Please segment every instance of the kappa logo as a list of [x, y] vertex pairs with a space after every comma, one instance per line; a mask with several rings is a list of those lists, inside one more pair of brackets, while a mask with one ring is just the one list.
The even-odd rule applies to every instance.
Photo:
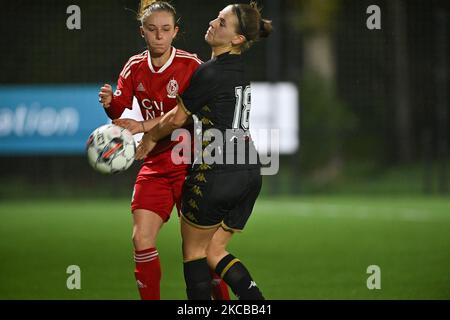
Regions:
[[176, 96], [178, 92], [179, 86], [176, 80], [174, 79], [173, 79], [169, 81], [166, 88], [168, 93], [168, 97], [171, 98], [176, 98]]
[[144, 284], [139, 280], [136, 281], [138, 288], [146, 288], [146, 285]]
[[145, 92], [145, 88], [142, 83], [139, 83], [138, 87], [137, 87], [136, 91], [141, 92]]

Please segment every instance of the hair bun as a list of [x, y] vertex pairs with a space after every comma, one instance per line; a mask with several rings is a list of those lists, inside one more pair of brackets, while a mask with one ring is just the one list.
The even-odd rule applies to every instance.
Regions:
[[260, 26], [259, 37], [262, 38], [267, 38], [273, 30], [272, 21], [265, 19], [261, 19], [260, 22]]

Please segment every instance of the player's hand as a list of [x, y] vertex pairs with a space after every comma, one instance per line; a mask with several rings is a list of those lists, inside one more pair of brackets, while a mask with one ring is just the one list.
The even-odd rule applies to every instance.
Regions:
[[98, 95], [99, 97], [99, 102], [104, 106], [102, 107], [107, 108], [109, 107], [112, 100], [113, 94], [112, 86], [108, 84], [104, 84], [103, 88], [102, 86]]
[[128, 130], [134, 135], [135, 134], [144, 132], [143, 129], [143, 122], [141, 121], [137, 121], [133, 119], [116, 119], [112, 121], [112, 123]]
[[157, 143], [153, 140], [149, 134], [144, 134], [142, 139], [138, 145], [136, 150], [135, 159], [138, 160], [143, 160], [147, 155], [147, 154], [153, 150]]

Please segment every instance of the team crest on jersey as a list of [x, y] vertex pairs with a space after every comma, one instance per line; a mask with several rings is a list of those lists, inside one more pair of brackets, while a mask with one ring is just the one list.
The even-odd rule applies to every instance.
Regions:
[[173, 79], [168, 82], [166, 89], [167, 87], [168, 97], [171, 98], [176, 98], [176, 96], [178, 92], [179, 86], [176, 80], [174, 79]]

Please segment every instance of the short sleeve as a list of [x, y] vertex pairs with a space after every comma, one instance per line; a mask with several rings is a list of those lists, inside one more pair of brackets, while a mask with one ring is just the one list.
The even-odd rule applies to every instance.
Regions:
[[178, 102], [186, 112], [189, 115], [197, 113], [201, 109], [211, 101], [214, 96], [214, 92], [216, 92], [217, 80], [214, 69], [210, 64], [207, 63], [202, 65], [197, 69], [193, 75], [190, 83], [188, 87], [182, 95], [178, 97]]

